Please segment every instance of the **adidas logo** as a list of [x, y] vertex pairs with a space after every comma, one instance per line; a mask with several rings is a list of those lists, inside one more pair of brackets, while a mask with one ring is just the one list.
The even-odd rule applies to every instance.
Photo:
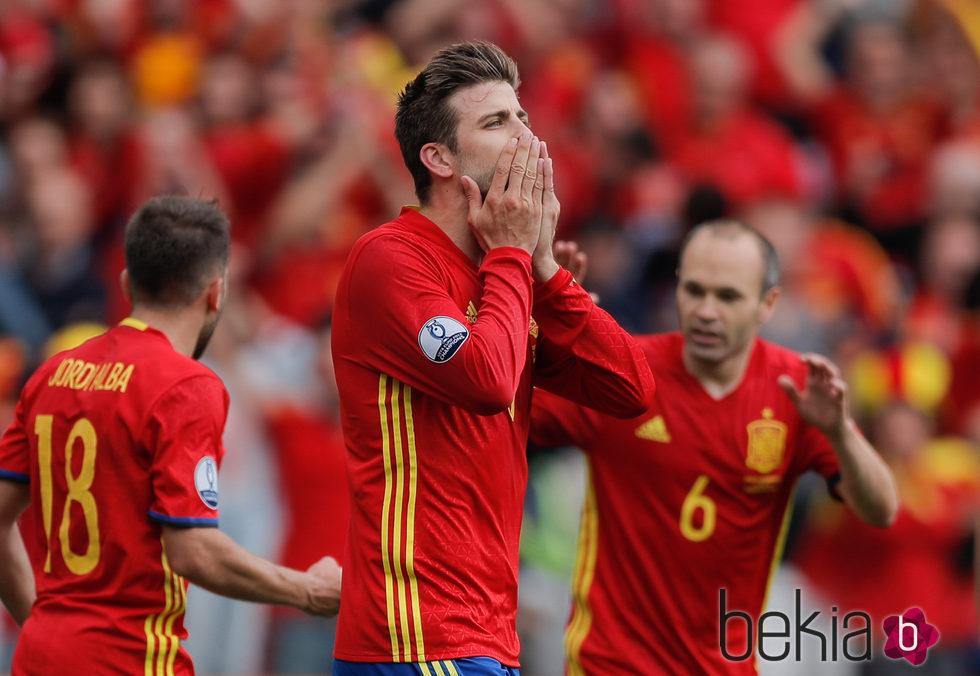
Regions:
[[662, 416], [658, 415], [653, 418], [645, 422], [638, 427], [635, 432], [635, 436], [639, 438], [662, 443], [667, 443], [671, 441], [671, 436], [667, 429], [665, 422]]

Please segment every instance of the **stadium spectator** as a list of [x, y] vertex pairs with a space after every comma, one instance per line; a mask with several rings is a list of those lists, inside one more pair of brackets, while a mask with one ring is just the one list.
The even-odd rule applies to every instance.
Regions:
[[926, 173], [930, 150], [940, 137], [942, 132], [940, 112], [921, 92], [912, 87], [915, 63], [911, 54], [908, 39], [901, 27], [893, 22], [865, 18], [850, 27], [847, 38], [846, 80], [823, 97], [812, 113], [814, 126], [831, 159], [837, 186], [838, 207], [847, 219], [869, 228], [892, 254], [908, 261], [914, 257], [915, 239], [921, 230], [926, 209]]
[[748, 99], [749, 60], [743, 48], [730, 37], [715, 34], [703, 36], [694, 42], [688, 54], [692, 95], [690, 122], [674, 138], [668, 139], [668, 156], [693, 186], [707, 184], [716, 188], [737, 208], [757, 199], [770, 196], [799, 197], [802, 191], [797, 155], [788, 134], [774, 122], [752, 109]]

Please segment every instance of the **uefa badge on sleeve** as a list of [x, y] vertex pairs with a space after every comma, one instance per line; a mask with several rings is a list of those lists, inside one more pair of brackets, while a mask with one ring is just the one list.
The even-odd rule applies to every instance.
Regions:
[[420, 347], [428, 359], [436, 363], [445, 363], [451, 359], [469, 336], [469, 331], [462, 323], [450, 317], [444, 316], [437, 316], [428, 320], [419, 332], [418, 341]]
[[197, 464], [194, 475], [195, 486], [199, 496], [207, 507], [213, 510], [218, 509], [217, 467], [215, 459], [209, 456], [204, 456]]

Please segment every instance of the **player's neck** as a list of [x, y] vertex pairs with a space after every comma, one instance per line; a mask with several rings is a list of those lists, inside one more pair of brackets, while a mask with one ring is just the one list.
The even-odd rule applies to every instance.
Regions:
[[750, 358], [752, 350], [750, 344], [748, 348], [739, 353], [721, 361], [713, 362], [698, 359], [684, 349], [682, 357], [685, 368], [699, 383], [703, 388], [713, 399], [720, 400], [736, 389], [743, 380]]
[[188, 357], [192, 357], [203, 322], [196, 312], [192, 312], [189, 308], [178, 310], [167, 310], [148, 307], [144, 305], [133, 305], [130, 316], [141, 321], [164, 334], [168, 339], [175, 351]]
[[468, 257], [477, 265], [481, 263], [484, 253], [468, 225], [468, 203], [462, 193], [456, 194], [449, 191], [447, 186], [442, 186], [440, 190], [433, 186], [433, 190], [427, 203], [419, 208], [420, 213], [437, 225], [463, 252]]

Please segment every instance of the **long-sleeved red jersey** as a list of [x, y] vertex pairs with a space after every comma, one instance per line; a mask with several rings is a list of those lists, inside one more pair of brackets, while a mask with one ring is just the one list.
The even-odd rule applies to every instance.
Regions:
[[478, 268], [433, 222], [408, 207], [397, 218], [359, 239], [339, 284], [333, 324], [332, 347], [341, 400], [352, 508], [335, 656], [348, 661], [409, 662], [485, 655], [512, 667], [518, 665], [519, 643], [515, 630], [519, 538], [527, 474], [526, 451], [532, 383], [621, 418], [640, 414], [653, 394], [653, 379], [643, 354], [632, 339], [562, 269], [547, 283], [532, 286], [529, 254], [517, 248], [492, 249]]
[[720, 399], [714, 399], [682, 365], [683, 336], [679, 333], [637, 337], [658, 377], [656, 397], [648, 410], [633, 420], [615, 420], [541, 392], [534, 401], [531, 437], [540, 445], [576, 445], [588, 455], [589, 482], [580, 531], [578, 558], [572, 586], [573, 608], [566, 634], [567, 674], [616, 676], [693, 674], [751, 676], [757, 673], [753, 641], [745, 622], [736, 619], [725, 625], [725, 650], [739, 660], [727, 659], [720, 645], [720, 590], [725, 588], [725, 611], [746, 612], [757, 626], [774, 565], [778, 561], [789, 502], [798, 476], [812, 469], [833, 483], [840, 469], [832, 446], [818, 430], [804, 421], [776, 381], [781, 374], [790, 374], [799, 385], [807, 378], [807, 367], [795, 352], [758, 339], [740, 385]]

